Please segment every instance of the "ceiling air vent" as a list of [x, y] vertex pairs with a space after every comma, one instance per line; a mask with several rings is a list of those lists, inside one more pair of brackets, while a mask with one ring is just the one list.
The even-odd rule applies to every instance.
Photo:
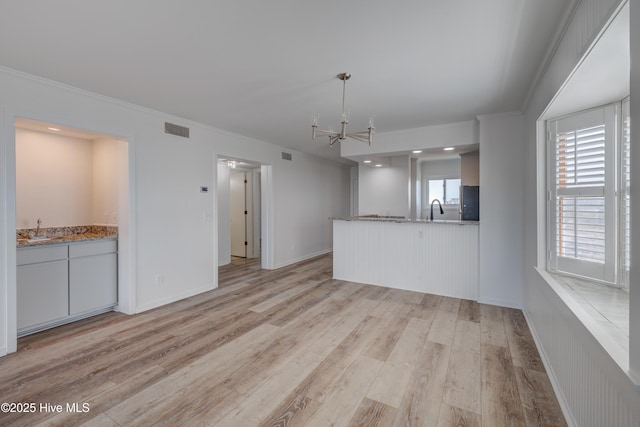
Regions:
[[189, 138], [189, 128], [185, 127], [175, 124], [167, 122], [165, 122], [165, 133], [166, 133], [182, 137]]
[[282, 152], [282, 159], [285, 160], [292, 161], [292, 153]]

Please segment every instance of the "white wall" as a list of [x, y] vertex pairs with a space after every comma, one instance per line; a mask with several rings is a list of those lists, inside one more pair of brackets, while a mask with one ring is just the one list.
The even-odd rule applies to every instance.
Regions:
[[374, 137], [374, 143], [370, 146], [357, 141], [344, 140], [340, 143], [341, 156], [345, 157], [358, 156], [370, 154], [383, 154], [407, 152], [416, 149], [423, 149], [474, 144], [478, 143], [477, 136], [477, 120], [463, 122], [390, 132], [376, 133]]
[[[628, 377], [535, 268], [539, 258], [544, 260], [544, 247], [538, 247], [538, 232], [544, 233], [543, 223], [538, 222], [538, 217], [544, 218], [544, 205], [538, 202], [538, 186], [544, 187], [544, 181], [538, 181], [536, 175], [538, 153], [536, 139], [539, 117], [580, 61], [622, 0], [583, 0], [578, 3], [563, 32], [556, 48], [534, 89], [525, 110], [525, 125], [524, 277], [524, 310], [560, 402], [571, 425], [590, 426], [640, 426], [640, 395]], [[632, 12], [631, 38], [632, 62], [638, 58], [639, 0], [631, 0]], [[635, 329], [632, 322], [630, 364], [640, 365], [640, 352], [633, 339]], [[637, 293], [631, 290], [631, 313], [637, 312], [640, 305]], [[632, 73], [632, 90], [638, 90], [638, 72]], [[632, 174], [633, 185], [638, 189], [640, 174]], [[634, 168], [638, 163], [637, 150], [632, 150]], [[634, 106], [632, 92], [632, 114], [637, 118], [638, 111]], [[636, 143], [638, 135], [634, 126], [632, 137]], [[639, 229], [632, 229], [633, 236], [637, 239]], [[637, 326], [640, 322], [637, 317], [630, 320]], [[482, 158], [485, 154], [481, 146], [481, 176], [482, 172]], [[632, 283], [640, 283], [636, 275]], [[638, 204], [638, 197], [632, 199]]]
[[[273, 267], [283, 265], [331, 250], [332, 244], [332, 225], [328, 217], [348, 215], [349, 199], [349, 168], [294, 151], [292, 163], [280, 159], [281, 147], [222, 131], [175, 117], [9, 70], [0, 68], [0, 171], [0, 196], [3, 202], [0, 206], [0, 302], [0, 355], [15, 349], [15, 139], [14, 122], [16, 117], [23, 117], [116, 135], [128, 140], [131, 176], [134, 217], [129, 227], [132, 238], [130, 255], [133, 311], [141, 311], [217, 287], [217, 210], [214, 191], [200, 193], [200, 186], [216, 187], [218, 153], [272, 165], [273, 195]], [[190, 127], [189, 140], [164, 133], [165, 120]]]
[[34, 228], [38, 218], [42, 218], [42, 227], [54, 227], [88, 225], [117, 225], [119, 206], [118, 184], [120, 171], [119, 145], [127, 142], [105, 139], [95, 141], [18, 128], [16, 132], [16, 202], [17, 228]]
[[118, 225], [119, 200], [118, 185], [120, 173], [123, 173], [120, 166], [121, 162], [120, 157], [121, 148], [126, 148], [126, 141], [121, 141], [106, 139], [92, 141], [93, 155], [92, 163], [93, 169], [92, 208], [92, 220], [91, 224], [98, 225]]
[[430, 160], [420, 162], [423, 178], [460, 178], [461, 172], [461, 160], [456, 158], [454, 159]]
[[484, 303], [514, 307], [522, 307], [522, 239], [524, 190], [524, 179], [522, 172], [524, 164], [523, 151], [523, 116], [517, 112], [507, 114], [479, 117], [480, 123], [480, 273], [479, 287], [480, 302]]
[[333, 245], [332, 222], [330, 218], [347, 216], [349, 212], [350, 168], [329, 162], [321, 162], [312, 156], [294, 153], [292, 162], [280, 159], [273, 162], [273, 180], [276, 191], [274, 198], [274, 232], [277, 237], [274, 241], [275, 249], [274, 267], [279, 267], [330, 251]]
[[365, 215], [376, 214], [384, 216], [397, 216], [408, 217], [410, 205], [409, 196], [409, 159], [407, 155], [391, 157], [390, 165], [379, 168], [359, 165], [359, 199], [358, 203], [359, 215]]
[[16, 193], [17, 228], [35, 228], [38, 217], [42, 219], [42, 227], [57, 227], [93, 224], [93, 145], [91, 141], [16, 128]]

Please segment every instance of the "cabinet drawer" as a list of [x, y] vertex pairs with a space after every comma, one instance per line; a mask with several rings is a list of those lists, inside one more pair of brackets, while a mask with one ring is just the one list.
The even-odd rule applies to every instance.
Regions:
[[43, 247], [24, 248], [18, 250], [16, 255], [17, 259], [17, 265], [22, 265], [29, 264], [67, 259], [68, 251], [68, 246], [66, 245], [59, 245]]
[[109, 240], [107, 241], [99, 241], [73, 244], [69, 245], [69, 258], [73, 258], [96, 255], [104, 254], [109, 253], [115, 253], [117, 250], [117, 240]]

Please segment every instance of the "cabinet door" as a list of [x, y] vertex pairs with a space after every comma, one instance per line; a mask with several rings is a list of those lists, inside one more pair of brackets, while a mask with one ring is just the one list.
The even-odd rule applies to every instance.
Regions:
[[19, 331], [38, 325], [64, 318], [68, 316], [68, 268], [67, 259], [57, 261], [17, 266], [17, 326]]
[[117, 302], [117, 253], [106, 254], [69, 259], [69, 315], [74, 315], [98, 309], [114, 306]]

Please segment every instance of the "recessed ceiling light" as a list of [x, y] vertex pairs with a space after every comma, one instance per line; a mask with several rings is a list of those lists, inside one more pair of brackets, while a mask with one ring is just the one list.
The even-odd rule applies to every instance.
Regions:
[[382, 164], [376, 164], [375, 167], [382, 167]]
[[58, 128], [52, 127], [48, 127], [49, 130], [54, 131], [60, 131], [60, 129]]
[[371, 163], [371, 160], [364, 160], [363, 163], [367, 164]]
[[447, 147], [442, 150], [446, 151], [450, 151], [454, 150], [454, 147]]
[[412, 153], [417, 154], [423, 153], [422, 152], [422, 150], [413, 150]]

